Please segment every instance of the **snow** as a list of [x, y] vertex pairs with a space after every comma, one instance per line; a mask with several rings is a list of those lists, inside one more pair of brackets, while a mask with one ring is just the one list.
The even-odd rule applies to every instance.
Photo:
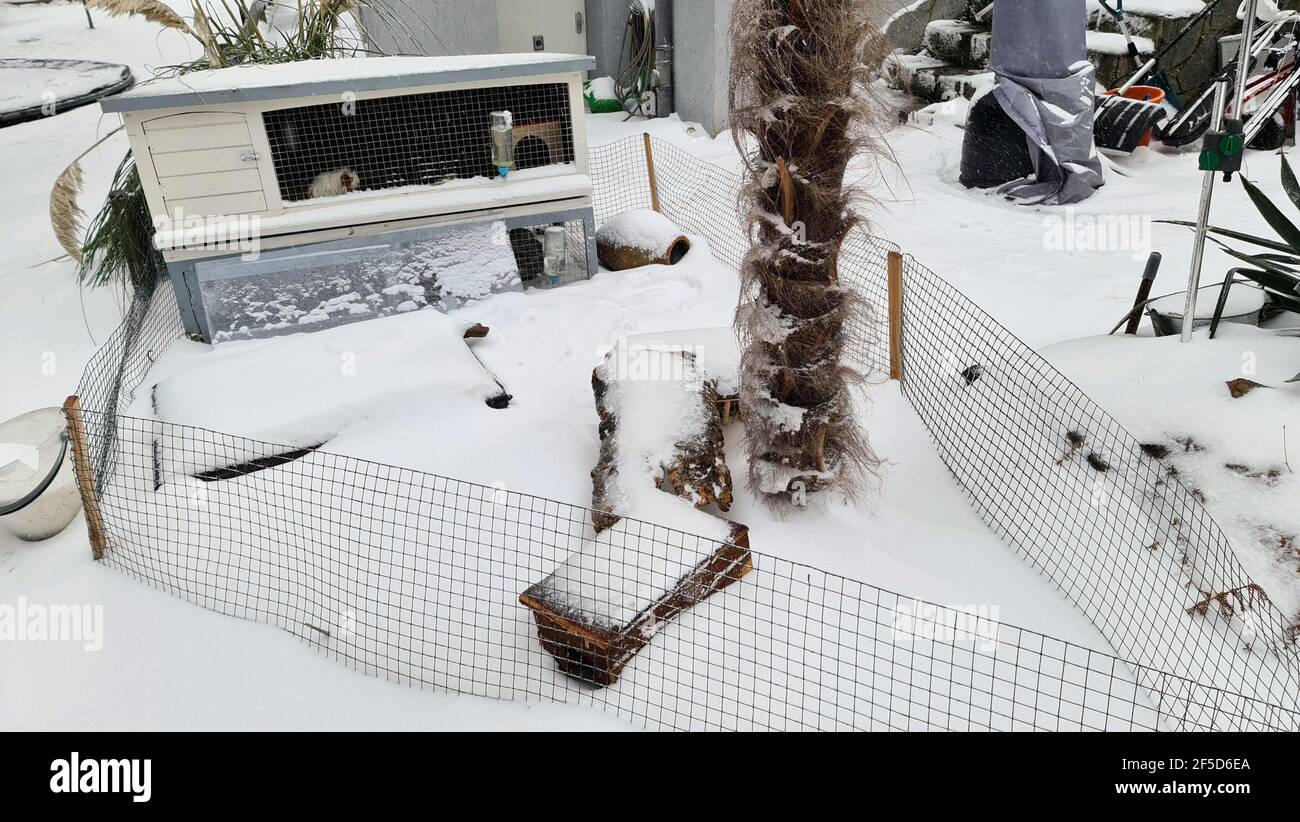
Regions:
[[[1251, 314], [1258, 315], [1265, 302], [1264, 294], [1261, 289], [1239, 284], [1230, 289], [1222, 317], [1231, 318]], [[1194, 315], [1197, 320], [1213, 318], [1222, 285], [1216, 284], [1209, 287], [1202, 287], [1197, 289], [1197, 302]], [[1186, 291], [1165, 296], [1152, 302], [1148, 307], [1164, 315], [1181, 318], [1186, 308], [1185, 303]]]
[[[51, 540], [29, 546], [0, 535], [0, 601], [103, 602], [107, 627], [104, 650], [95, 655], [61, 644], [0, 643], [0, 727], [12, 728], [624, 727], [593, 709], [504, 702], [401, 688], [360, 675], [278, 629], [220, 616], [91, 561], [83, 524]], [[473, 350], [516, 399], [502, 411], [464, 395], [443, 410], [418, 391], [347, 409], [328, 450], [577, 503], [588, 501], [598, 445], [590, 373], [617, 340], [728, 326], [739, 296], [735, 273], [712, 262], [707, 239], [689, 233], [693, 248], [681, 265], [611, 273], [559, 289], [497, 294], [454, 311], [453, 321], [493, 327]], [[962, 134], [957, 116], [889, 131], [895, 163], [856, 162], [849, 173], [876, 197], [868, 212], [874, 232], [892, 238], [1036, 348], [1105, 332], [1129, 309], [1149, 247], [1166, 256], [1157, 291], [1182, 290], [1188, 265], [1189, 233], [1152, 220], [1191, 217], [1201, 182], [1194, 154], [1142, 150], [1109, 166], [1106, 186], [1072, 211], [1024, 208], [960, 187], [956, 180]], [[727, 516], [750, 527], [755, 549], [941, 604], [996, 606], [998, 618], [1103, 651], [1107, 645], [1091, 621], [986, 528], [933, 449], [929, 435], [895, 384], [874, 385], [860, 412], [888, 470], [872, 506], [827, 505], [814, 515], [776, 519], [745, 486], [739, 426], [728, 429], [728, 460], [736, 475], [736, 500]], [[0, 152], [18, 159], [0, 196], [0, 242], [8, 251], [0, 266], [0, 419], [60, 401], [73, 390], [88, 357], [115, 326], [122, 310], [114, 292], [79, 290], [50, 232], [45, 208], [49, 185], [67, 163], [116, 123], [91, 107], [0, 131]], [[1296, 388], [1279, 383], [1300, 367], [1274, 364], [1273, 340], [1232, 327], [1221, 350], [1198, 341], [1206, 356], [1194, 387], [1167, 386], [1181, 401], [1151, 407], [1149, 424], [1137, 414], [1162, 366], [1134, 357], [1135, 371], [1126, 378], [1130, 350], [1047, 353], [1140, 437], [1207, 429], [1203, 406], [1234, 415], [1262, 408], [1253, 440], [1207, 428], [1208, 451], [1178, 457], [1180, 470], [1201, 485], [1217, 518], [1223, 511], [1239, 554], [1261, 584], [1276, 589], [1286, 566], [1277, 557], [1236, 544], [1240, 534], [1257, 541], [1246, 494], [1265, 495], [1275, 513], [1296, 493], [1290, 474], [1267, 486], [1282, 449], [1278, 424]], [[143, 21], [102, 17], [89, 32], [79, 3], [0, 7], [0, 45], [12, 56], [65, 55], [129, 63], [136, 75], [192, 57], [194, 43]], [[700, 126], [672, 118], [623, 124], [623, 115], [590, 116], [589, 142], [596, 145], [645, 131], [712, 162], [734, 168], [738, 159], [729, 135], [710, 138]], [[95, 209], [127, 144], [120, 134], [87, 157], [84, 207]], [[1239, 186], [1219, 184], [1214, 222], [1256, 234], [1268, 230]], [[203, 348], [178, 343], [164, 357], [181, 367], [276, 346], [298, 337]], [[1223, 380], [1240, 375], [1243, 350], [1257, 352], [1260, 388], [1229, 406]], [[1276, 155], [1248, 151], [1245, 172], [1272, 196], [1282, 197]], [[236, 498], [290, 479], [281, 468], [222, 485]], [[1131, 233], [1080, 232], [1068, 247], [1057, 242], [1079, 219], [1129, 224]], [[683, 652], [670, 628], [633, 665]], [[400, 380], [438, 365], [389, 338], [402, 351]], [[1213, 247], [1206, 252], [1206, 284], [1235, 264]], [[390, 327], [436, 315], [419, 311], [342, 328]], [[1105, 345], [1173, 347], [1177, 341], [1108, 341]], [[1251, 467], [1247, 475], [1217, 476], [1229, 460]], [[186, 486], [173, 482], [161, 492], [183, 495]], [[294, 511], [309, 522], [310, 500]]]
[[694, 543], [690, 546], [664, 546], [652, 529], [624, 520], [603, 532], [577, 550], [539, 585], [539, 598], [562, 615], [572, 616], [582, 624], [615, 631], [628, 625], [694, 568], [709, 557], [718, 546], [708, 542]]
[[[1213, 341], [1205, 330], [1198, 331], [1192, 343], [1182, 344], [1177, 337], [1151, 338], [1120, 335], [1079, 339], [1046, 347], [1041, 353], [1144, 443], [1165, 446], [1170, 453], [1163, 461], [1176, 468], [1181, 483], [1201, 494], [1212, 517], [1225, 531], [1240, 561], [1286, 617], [1300, 618], [1300, 481], [1290, 465], [1300, 465], [1300, 385], [1284, 383], [1300, 369], [1300, 338], [1279, 336], [1270, 330], [1224, 323]], [[1244, 377], [1266, 385], [1234, 400], [1224, 382]]]
[[[1127, 55], [1127, 41], [1121, 33], [1113, 32], [1102, 32], [1090, 30], [1086, 34], [1086, 48], [1091, 53], [1099, 53], [1109, 55]], [[1154, 52], [1154, 43], [1150, 38], [1138, 36], [1132, 38], [1140, 54], [1146, 55]]]
[[606, 76], [602, 76], [593, 79], [587, 84], [586, 89], [589, 94], [595, 99], [600, 100], [615, 100], [619, 97], [615, 82], [612, 77]]
[[605, 222], [596, 233], [598, 242], [642, 250], [655, 254], [661, 254], [666, 251], [673, 241], [683, 233], [666, 217], [651, 209], [636, 209], [621, 214]]
[[[297, 447], [308, 447], [327, 442], [357, 422], [400, 400], [422, 398], [441, 414], [470, 414], [501, 389], [475, 358], [462, 338], [466, 325], [435, 311], [424, 311], [368, 321], [313, 333], [211, 346], [179, 339], [152, 368], [128, 413], [138, 418], [159, 420]], [[175, 470], [193, 472], [196, 466], [186, 465]]]
[[[693, 354], [634, 344], [624, 340], [607, 353], [596, 371], [607, 387], [605, 403], [618, 417], [613, 452], [614, 465], [606, 485], [606, 498], [612, 513], [628, 516], [719, 541], [726, 541], [729, 530], [720, 520], [696, 510], [693, 503], [657, 489], [656, 484], [675, 461], [678, 444], [703, 440], [709, 427], [711, 409], [700, 401], [707, 375], [696, 365]], [[697, 558], [688, 561], [688, 567], [696, 564]]]
[[542, 52], [481, 55], [358, 57], [334, 58], [273, 65], [259, 64], [196, 72], [139, 83], [131, 89], [114, 96], [113, 100], [134, 101], [176, 95], [257, 89], [290, 89], [294, 86], [407, 77], [413, 75], [451, 74], [497, 68], [508, 69], [502, 76], [509, 76], [509, 69], [558, 66], [577, 61], [589, 62], [592, 58], [582, 55]]
[[7, 730], [392, 730], [634, 730], [634, 726], [600, 710], [546, 702], [505, 701], [410, 688], [360, 675], [278, 628], [221, 615], [146, 586], [121, 572], [89, 561], [85, 527], [80, 517], [72, 527], [49, 542], [0, 551], [0, 571], [4, 572], [1, 602], [12, 605], [20, 594], [37, 603], [95, 603], [103, 606], [103, 648], [87, 653], [79, 642], [0, 642], [0, 728]]
[[50, 104], [91, 93], [119, 82], [122, 78], [122, 67], [89, 61], [73, 61], [53, 67], [33, 60], [7, 60], [0, 63], [0, 112], [18, 111]]
[[422, 261], [427, 265], [427, 275], [435, 280], [440, 289], [440, 305], [448, 310], [504, 290], [522, 287], [517, 262], [510, 248], [507, 229], [504, 223], [496, 222], [489, 225], [471, 226], [430, 243], [430, 247], [421, 252]]
[[710, 328], [680, 329], [662, 332], [631, 335], [622, 340], [619, 350], [634, 349], [638, 347], [659, 351], [685, 351], [693, 354], [695, 364], [703, 373], [706, 378], [715, 381], [720, 396], [725, 397], [736, 395], [739, 389], [738, 380], [740, 349], [734, 330], [730, 325]]
[[[1126, 15], [1136, 15], [1149, 17], [1180, 18], [1188, 17], [1200, 11], [1205, 5], [1203, 0], [1128, 0], [1123, 5], [1123, 10]], [[1089, 13], [1097, 12], [1106, 13], [1102, 8], [1098, 0], [1087, 0], [1087, 6]]]

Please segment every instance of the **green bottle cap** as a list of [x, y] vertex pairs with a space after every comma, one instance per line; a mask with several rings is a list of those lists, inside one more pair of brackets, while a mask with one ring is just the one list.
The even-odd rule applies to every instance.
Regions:
[[1222, 153], [1227, 156], [1234, 156], [1242, 152], [1244, 146], [1244, 142], [1241, 135], [1231, 133], [1224, 136], [1220, 141], [1219, 148]]
[[1203, 171], [1212, 171], [1218, 169], [1221, 164], [1222, 159], [1219, 153], [1213, 149], [1204, 149], [1199, 156], [1199, 169]]

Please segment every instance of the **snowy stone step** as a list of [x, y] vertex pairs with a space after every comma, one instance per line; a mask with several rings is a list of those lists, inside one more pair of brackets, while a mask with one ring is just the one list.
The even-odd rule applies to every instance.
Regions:
[[[1127, 0], [1124, 4], [1124, 15], [1130, 31], [1135, 36], [1143, 36], [1162, 44], [1172, 36], [1193, 16], [1204, 7], [1202, 0]], [[1096, 0], [1087, 0], [1088, 16], [1088, 28], [1095, 31], [1116, 33], [1120, 31], [1118, 24], [1100, 5]]]
[[[1089, 59], [1097, 69], [1097, 81], [1108, 88], [1113, 88], [1122, 84], [1136, 69], [1128, 54], [1127, 43], [1123, 35], [1117, 33], [1090, 31], [1086, 32]], [[1150, 56], [1156, 50], [1153, 41], [1147, 37], [1134, 36], [1134, 42], [1143, 58]]]
[[987, 27], [961, 20], [935, 20], [927, 24], [923, 37], [923, 46], [928, 53], [954, 66], [970, 68], [983, 68], [987, 63], [991, 41], [991, 33]]
[[[935, 20], [927, 25], [923, 40], [924, 51], [927, 55], [952, 67], [964, 69], [982, 69], [987, 67], [991, 42], [991, 33], [986, 27], [960, 20]], [[1131, 74], [1131, 61], [1127, 56], [1127, 43], [1121, 33], [1115, 32], [1088, 30], [1087, 35], [1087, 47], [1090, 60], [1096, 65], [1106, 84]], [[1151, 38], [1135, 34], [1134, 41], [1142, 55], [1154, 53], [1155, 43]], [[939, 67], [927, 65], [918, 68], [926, 70]]]
[[969, 99], [982, 87], [993, 82], [992, 72], [973, 71], [968, 68], [951, 65], [942, 60], [927, 54], [912, 55], [904, 54], [895, 54], [888, 57], [883, 66], [885, 77], [890, 87], [904, 91], [928, 103], [941, 102], [961, 97]]

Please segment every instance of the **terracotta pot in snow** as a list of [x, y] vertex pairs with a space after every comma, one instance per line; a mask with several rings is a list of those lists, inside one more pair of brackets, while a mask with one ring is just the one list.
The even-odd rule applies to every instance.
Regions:
[[603, 267], [616, 271], [654, 264], [673, 265], [680, 261], [690, 249], [690, 242], [668, 218], [650, 209], [640, 209], [623, 213], [605, 222], [596, 234], [598, 258]]

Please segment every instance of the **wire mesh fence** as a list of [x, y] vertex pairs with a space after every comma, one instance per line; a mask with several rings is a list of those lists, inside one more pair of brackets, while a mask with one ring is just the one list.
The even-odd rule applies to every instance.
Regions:
[[491, 112], [511, 112], [514, 121], [509, 148], [514, 152], [514, 167], [523, 170], [574, 161], [574, 145], [568, 86], [561, 82], [458, 89], [279, 109], [266, 112], [264, 117], [279, 189], [286, 202], [347, 193], [354, 190], [374, 190], [415, 185], [437, 185], [453, 180], [495, 176], [497, 168], [483, 135], [488, 131]]
[[[642, 726], [673, 729], [1123, 730], [1144, 729], [1300, 729], [1293, 648], [1267, 630], [1265, 605], [1250, 613], [1259, 630], [1249, 650], [1242, 647], [1247, 618], [1189, 614], [1183, 573], [1215, 588], [1246, 579], [1215, 526], [1183, 489], [1127, 450], [1133, 439], [1032, 352], [947, 285], [909, 260], [904, 317], [904, 391], [935, 437], [940, 453], [986, 520], [1088, 614], [1119, 653], [1117, 657], [722, 542], [631, 519], [597, 538], [587, 508], [320, 450], [298, 449], [123, 414], [154, 361], [183, 331], [169, 284], [138, 296], [122, 326], [90, 364], [79, 387], [107, 546], [104, 561], [142, 581], [219, 612], [279, 626], [357, 670], [401, 682], [496, 698], [552, 700], [599, 706]], [[703, 237], [722, 262], [736, 266], [746, 246], [735, 208], [738, 177], [656, 140], [653, 156], [661, 208], [686, 231]], [[581, 667], [592, 651], [590, 633], [564, 632], [548, 652], [520, 595], [568, 568], [580, 568], [585, 601], [575, 605], [628, 637], [630, 626], [652, 639], [621, 668], [616, 682], [602, 689], [560, 672], [554, 653]], [[598, 220], [652, 202], [641, 140], [600, 147], [591, 154]], [[886, 242], [856, 237], [841, 261], [841, 278], [884, 305]], [[1056, 465], [1076, 427], [1114, 466], [1110, 507], [1094, 501], [1095, 479], [1076, 460]], [[743, 550], [746, 565], [728, 565], [708, 591], [683, 586], [696, 562], [729, 548]], [[858, 329], [853, 353], [866, 370], [888, 361], [876, 319]], [[226, 467], [216, 474], [168, 470], [174, 464]], [[1150, 550], [1152, 534], [1169, 539], [1168, 549]], [[1175, 514], [1194, 526], [1160, 525]], [[689, 596], [654, 599], [660, 590]]]

